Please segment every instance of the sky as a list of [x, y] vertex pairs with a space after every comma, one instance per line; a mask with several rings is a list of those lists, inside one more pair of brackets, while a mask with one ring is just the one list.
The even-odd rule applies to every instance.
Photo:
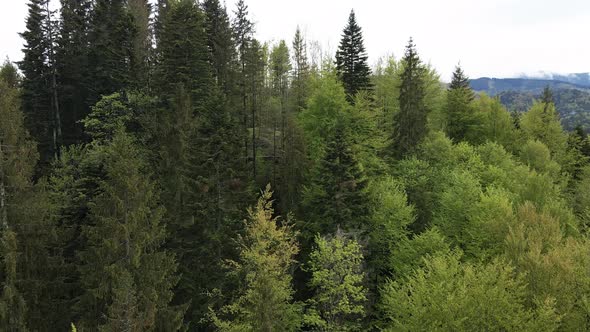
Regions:
[[[375, 64], [380, 57], [391, 55], [399, 59], [410, 36], [414, 38], [421, 59], [435, 67], [444, 80], [448, 80], [455, 66], [459, 62], [470, 77], [515, 77], [523, 74], [534, 75], [541, 72], [565, 74], [569, 73], [590, 72], [590, 0], [366, 0], [246, 0], [251, 18], [255, 22], [257, 39], [264, 41], [277, 41], [283, 39], [290, 43], [297, 26], [301, 27], [310, 45], [317, 42], [328, 55], [334, 53], [351, 9], [355, 10], [358, 22], [362, 29], [371, 64]], [[22, 41], [17, 33], [25, 30], [26, 0], [0, 0], [0, 59], [21, 60]], [[236, 0], [225, 0], [230, 12], [234, 11]]]

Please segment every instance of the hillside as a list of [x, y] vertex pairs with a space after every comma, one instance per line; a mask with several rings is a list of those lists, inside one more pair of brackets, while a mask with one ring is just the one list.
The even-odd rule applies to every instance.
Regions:
[[[552, 89], [557, 110], [562, 120], [562, 124], [566, 130], [573, 130], [578, 125], [582, 126], [586, 131], [590, 131], [590, 88], [584, 86], [581, 84], [590, 84], [582, 74], [573, 74], [558, 76], [565, 79], [569, 77], [573, 81], [580, 83], [578, 84], [557, 80], [521, 78], [508, 79], [482, 78], [471, 80], [470, 85], [477, 92], [484, 92], [489, 95], [499, 97], [502, 104], [512, 111], [525, 112], [532, 106], [535, 99], [538, 99], [544, 87], [548, 86]], [[552, 77], [559, 77], [555, 75]]]

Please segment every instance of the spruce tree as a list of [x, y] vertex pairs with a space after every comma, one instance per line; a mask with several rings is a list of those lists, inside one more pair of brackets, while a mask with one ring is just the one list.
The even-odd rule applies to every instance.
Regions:
[[88, 60], [88, 39], [89, 19], [91, 4], [91, 0], [61, 0], [61, 18], [56, 50], [56, 68], [58, 83], [63, 126], [63, 143], [67, 146], [85, 141], [82, 125], [78, 122], [89, 114], [88, 96], [89, 83], [87, 76], [90, 70]]
[[[237, 4], [237, 8], [234, 13], [235, 17], [232, 23], [232, 28], [238, 53], [239, 66], [238, 73], [238, 84], [240, 92], [241, 106], [241, 114], [243, 130], [246, 131], [248, 127], [248, 117], [247, 100], [248, 96], [247, 91], [247, 73], [246, 68], [248, 55], [247, 55], [249, 48], [250, 50], [254, 32], [254, 25], [248, 17], [248, 8], [244, 1], [245, 0], [239, 0]], [[248, 138], [244, 138], [244, 157], [246, 158], [249, 153], [249, 147]]]
[[209, 60], [213, 71], [213, 75], [219, 87], [224, 94], [229, 95], [233, 89], [233, 68], [233, 64], [236, 55], [232, 29], [226, 9], [220, 4], [219, 0], [205, 0], [202, 5], [205, 15], [205, 27], [207, 34], [207, 44], [209, 52]]
[[132, 85], [138, 89], [143, 89], [147, 91], [150, 85], [150, 60], [152, 48], [152, 36], [151, 21], [150, 17], [152, 13], [152, 6], [148, 0], [128, 0], [128, 5], [129, 11], [133, 19], [133, 23], [135, 31], [132, 42], [133, 52], [131, 68], [132, 74], [131, 81]]
[[418, 55], [412, 38], [411, 37], [406, 47], [405, 54], [402, 60], [404, 68], [401, 77], [399, 100], [400, 110], [394, 115], [394, 124], [392, 141], [393, 145], [392, 148], [396, 156], [401, 157], [413, 152], [427, 134], [427, 120], [428, 110], [424, 100], [426, 91], [424, 80], [425, 70]]
[[461, 141], [466, 137], [467, 133], [475, 123], [475, 110], [471, 104], [475, 97], [473, 91], [469, 85], [469, 79], [464, 73], [461, 67], [458, 65], [453, 73], [453, 77], [448, 89], [446, 105], [447, 117], [447, 132], [449, 137], [457, 141]]
[[96, 0], [90, 15], [89, 40], [89, 51], [88, 60], [91, 65], [88, 75], [89, 81], [89, 92], [88, 101], [90, 106], [96, 103], [102, 96], [121, 91], [129, 85], [134, 77], [132, 64], [136, 63], [133, 44], [137, 34], [133, 19], [124, 0]]
[[368, 62], [368, 56], [365, 49], [361, 28], [357, 23], [354, 11], [351, 11], [347, 25], [344, 29], [338, 50], [336, 54], [336, 71], [345, 88], [349, 102], [352, 102], [357, 92], [370, 89], [371, 85], [370, 79], [371, 71]]
[[173, 295], [172, 290], [179, 279], [175, 276], [177, 266], [174, 257], [162, 247], [166, 238], [166, 228], [162, 218], [164, 210], [158, 203], [158, 196], [155, 184], [151, 182], [141, 151], [131, 137], [120, 129], [108, 145], [101, 147], [104, 160], [105, 178], [100, 184], [101, 193], [96, 196], [91, 204], [90, 217], [92, 223], [84, 227], [84, 235], [88, 240], [88, 246], [81, 254], [83, 264], [80, 268], [83, 284], [86, 291], [80, 300], [79, 306], [84, 309], [83, 327], [93, 329], [98, 326], [101, 331], [178, 330], [182, 323], [183, 309], [169, 306]]
[[367, 180], [362, 167], [352, 149], [351, 137], [342, 119], [337, 119], [338, 123], [327, 143], [325, 154], [313, 173], [312, 183], [305, 189], [303, 203], [306, 219], [304, 237], [310, 240], [318, 233], [323, 235], [333, 233], [339, 228], [348, 232], [353, 231], [366, 230], [365, 219], [368, 213]]
[[292, 93], [296, 110], [299, 111], [306, 107], [307, 99], [309, 95], [309, 85], [310, 69], [307, 54], [307, 44], [298, 25], [292, 45], [293, 51], [293, 68], [292, 89]]
[[170, 3], [166, 8], [166, 14], [162, 20], [161, 32], [158, 42], [158, 62], [156, 66], [156, 75], [155, 80], [156, 90], [166, 103], [171, 104], [178, 89], [183, 89], [190, 94], [194, 109], [194, 115], [198, 114], [199, 109], [206, 103], [212, 87], [211, 70], [207, 46], [207, 37], [205, 33], [205, 23], [203, 14], [197, 4], [190, 0], [181, 0]]
[[50, 47], [46, 32], [46, 27], [49, 17], [46, 8], [47, 0], [31, 0], [28, 5], [28, 14], [26, 22], [26, 31], [20, 34], [25, 43], [23, 51], [23, 60], [18, 64], [24, 76], [22, 85], [23, 109], [26, 121], [26, 126], [38, 143], [38, 147], [41, 155], [41, 169], [48, 168], [50, 161], [55, 155], [53, 136], [52, 97], [49, 83], [50, 77], [50, 72], [48, 55]]

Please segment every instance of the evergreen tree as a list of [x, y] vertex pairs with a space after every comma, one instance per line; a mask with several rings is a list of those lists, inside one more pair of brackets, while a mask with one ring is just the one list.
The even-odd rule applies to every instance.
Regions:
[[366, 230], [365, 219], [368, 213], [367, 180], [362, 167], [359, 163], [352, 149], [350, 134], [345, 127], [344, 121], [340, 119], [332, 136], [327, 143], [325, 155], [314, 171], [312, 181], [309, 187], [305, 188], [303, 202], [304, 210], [308, 219], [304, 225], [306, 238], [312, 237], [316, 234], [328, 234], [333, 233], [339, 228], [348, 231]]
[[293, 68], [292, 89], [292, 93], [296, 110], [299, 111], [306, 107], [306, 103], [309, 96], [309, 85], [310, 69], [307, 54], [307, 45], [299, 27], [297, 27], [292, 47], [293, 49]]
[[368, 59], [363, 40], [361, 28], [357, 23], [354, 11], [350, 12], [348, 23], [343, 32], [342, 37], [336, 56], [336, 71], [345, 88], [349, 102], [352, 102], [356, 93], [362, 90], [366, 90], [371, 88], [371, 84], [370, 79], [371, 71], [367, 61]]
[[46, 10], [47, 0], [31, 0], [28, 5], [28, 14], [26, 22], [26, 32], [20, 33], [26, 44], [23, 50], [23, 60], [18, 64], [24, 75], [22, 86], [23, 102], [23, 110], [26, 121], [26, 126], [37, 142], [41, 157], [42, 169], [47, 168], [50, 161], [55, 155], [53, 136], [53, 121], [51, 105], [50, 74], [48, 51], [50, 47], [46, 32], [46, 25], [50, 18]]
[[[240, 90], [241, 108], [241, 113], [243, 130], [246, 131], [248, 127], [248, 117], [247, 100], [248, 96], [247, 91], [247, 83], [248, 81], [246, 68], [248, 55], [247, 54], [249, 49], [251, 50], [252, 35], [254, 34], [254, 25], [248, 17], [248, 8], [243, 0], [239, 0], [237, 4], [237, 8], [234, 13], [235, 17], [232, 23], [232, 28], [239, 58], [239, 74], [238, 85]], [[249, 156], [249, 145], [247, 136], [244, 140], [244, 157]], [[253, 163], [254, 167], [255, 169], [255, 163]]]
[[205, 26], [207, 34], [207, 44], [209, 52], [209, 60], [213, 71], [213, 75], [218, 85], [225, 94], [228, 95], [233, 92], [233, 84], [235, 84], [233, 74], [233, 63], [235, 59], [235, 45], [233, 37], [233, 33], [228, 15], [226, 9], [220, 4], [219, 0], [205, 0], [202, 5], [205, 15]]
[[401, 80], [399, 100], [400, 110], [396, 114], [394, 119], [393, 142], [393, 148], [397, 156], [404, 156], [412, 152], [427, 134], [427, 120], [428, 110], [425, 103], [425, 89], [424, 78], [425, 70], [417, 53], [412, 39], [411, 38], [406, 48], [405, 54], [402, 60], [404, 69], [401, 75]]
[[79, 121], [87, 116], [90, 110], [88, 103], [88, 94], [89, 82], [87, 76], [89, 72], [88, 53], [88, 39], [89, 19], [91, 7], [91, 0], [80, 1], [76, 0], [61, 0], [61, 18], [56, 50], [56, 68], [59, 90], [60, 102], [59, 106], [62, 113], [63, 129], [63, 141], [66, 146], [83, 142], [85, 138], [82, 127]]
[[205, 23], [203, 14], [197, 4], [190, 0], [181, 0], [170, 3], [166, 8], [166, 14], [162, 20], [162, 26], [158, 46], [158, 62], [156, 70], [156, 89], [163, 100], [171, 105], [179, 89], [185, 89], [192, 101], [193, 110], [190, 115], [197, 115], [200, 109], [206, 104], [211, 92], [211, 70], [207, 48], [207, 38], [205, 32]]
[[96, 0], [90, 15], [89, 40], [89, 51], [88, 60], [91, 65], [88, 75], [89, 79], [89, 105], [96, 103], [102, 96], [121, 91], [129, 85], [134, 77], [132, 64], [136, 63], [134, 56], [134, 40], [136, 40], [137, 32], [132, 16], [124, 0]]
[[541, 95], [541, 102], [545, 104], [545, 110], [546, 112], [550, 104], [554, 104], [553, 92], [552, 91], [549, 85], [546, 85]]
[[288, 222], [282, 224], [273, 214], [270, 186], [267, 186], [255, 207], [249, 210], [249, 218], [247, 222], [244, 237], [239, 239], [241, 252], [239, 261], [231, 263], [231, 275], [236, 274], [243, 278], [244, 290], [232, 303], [213, 315], [213, 321], [220, 331], [296, 331], [301, 322], [300, 307], [297, 303], [293, 303], [293, 291], [291, 287], [291, 272], [294, 262], [294, 257], [299, 250], [296, 240], [296, 234]]
[[86, 291], [79, 304], [84, 310], [83, 326], [89, 329], [97, 327], [102, 331], [129, 331], [178, 330], [181, 326], [184, 309], [169, 306], [173, 295], [172, 290], [178, 280], [175, 274], [177, 265], [172, 255], [162, 248], [166, 237], [166, 229], [162, 221], [163, 209], [158, 203], [156, 188], [150, 180], [140, 151], [128, 134], [119, 130], [109, 145], [102, 147], [104, 155], [104, 164], [106, 177], [100, 184], [101, 192], [92, 202], [90, 217], [93, 222], [84, 228], [84, 234], [88, 241], [88, 246], [82, 253], [83, 264], [80, 268], [83, 284]]
[[447, 132], [449, 137], [457, 141], [461, 141], [465, 138], [467, 133], [474, 125], [476, 120], [471, 102], [474, 100], [475, 96], [469, 85], [469, 79], [463, 72], [461, 67], [457, 66], [453, 74], [453, 77], [447, 93], [447, 102], [446, 106], [447, 116]]
[[362, 329], [362, 325], [365, 314], [365, 306], [367, 302], [367, 293], [364, 287], [363, 258], [361, 247], [355, 240], [346, 238], [339, 230], [332, 239], [316, 236], [315, 240], [315, 247], [311, 254], [307, 269], [311, 272], [311, 278], [309, 284], [313, 291], [313, 295], [308, 302], [309, 308], [305, 316], [305, 323], [313, 327], [313, 330], [322, 331], [357, 331]]
[[134, 87], [141, 89], [145, 89], [150, 86], [150, 61], [152, 46], [152, 38], [151, 21], [150, 17], [152, 13], [152, 6], [148, 0], [128, 0], [128, 9], [133, 19], [133, 24], [135, 32], [132, 43], [133, 51], [131, 70], [132, 73], [131, 82]]

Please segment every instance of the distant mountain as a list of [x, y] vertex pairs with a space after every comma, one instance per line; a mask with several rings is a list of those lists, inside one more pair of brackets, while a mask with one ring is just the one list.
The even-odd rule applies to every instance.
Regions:
[[587, 132], [590, 132], [590, 73], [565, 75], [549, 74], [539, 74], [534, 77], [508, 78], [504, 79], [490, 78], [480, 78], [471, 80], [470, 85], [477, 92], [484, 92], [489, 95], [498, 97], [502, 103], [509, 111], [524, 112], [531, 107], [535, 99], [539, 99], [542, 90], [548, 85], [553, 91], [554, 100], [562, 121], [563, 127], [570, 131], [580, 124]]
[[520, 76], [520, 78], [531, 79], [535, 79], [552, 80], [565, 82], [577, 85], [579, 86], [590, 87], [590, 73], [583, 73], [561, 74], [540, 72], [535, 74], [529, 75], [524, 74]]
[[489, 95], [494, 96], [507, 91], [514, 91], [535, 93], [538, 94], [548, 85], [552, 90], [571, 89], [585, 90], [590, 91], [590, 86], [558, 80], [523, 78], [504, 78], [500, 79], [496, 78], [489, 78], [485, 77], [471, 80], [470, 84], [473, 89], [478, 92], [485, 92]]

